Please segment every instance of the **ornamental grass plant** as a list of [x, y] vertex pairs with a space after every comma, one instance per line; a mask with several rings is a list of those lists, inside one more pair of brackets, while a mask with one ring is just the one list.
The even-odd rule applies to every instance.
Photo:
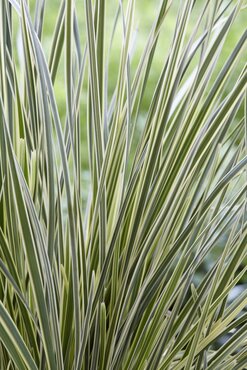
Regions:
[[[227, 54], [223, 51], [233, 29], [246, 11], [246, 3], [241, 0], [174, 1], [162, 0], [157, 7], [153, 22], [140, 54], [134, 54], [137, 43], [135, 9], [139, 0], [112, 1], [98, 0], [61, 0], [50, 45], [44, 42], [45, 23], [52, 1], [37, 0], [34, 7], [25, 0], [0, 0], [0, 370], [17, 370], [242, 370], [247, 368], [247, 289], [235, 294], [246, 281], [247, 259], [247, 146], [246, 45], [247, 31], [239, 27], [237, 38]], [[169, 15], [176, 8], [175, 23], [166, 31]], [[58, 97], [61, 93], [66, 97], [61, 107]], [[160, 70], [154, 66], [158, 55]], [[112, 69], [112, 54], [117, 60]], [[154, 70], [158, 77], [155, 81], [152, 77]]]

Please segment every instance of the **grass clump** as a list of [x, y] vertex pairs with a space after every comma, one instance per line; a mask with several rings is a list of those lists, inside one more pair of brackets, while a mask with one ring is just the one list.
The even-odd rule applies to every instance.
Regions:
[[[243, 32], [227, 57], [222, 61], [222, 50], [231, 28], [245, 9], [243, 1], [184, 1], [176, 5], [176, 21], [168, 50], [164, 55], [159, 77], [154, 87], [150, 82], [154, 60], [157, 54], [161, 55], [166, 21], [173, 6], [172, 1], [162, 0], [141, 54], [133, 64], [135, 25], [135, 0], [110, 5], [116, 13], [112, 33], [109, 32], [106, 2], [102, 0], [85, 0], [83, 6], [85, 22], [81, 22], [78, 1], [62, 1], [55, 25], [51, 48], [49, 52], [41, 42], [46, 11], [44, 2], [36, 1], [34, 17], [25, 0], [3, 0], [0, 6], [0, 345], [0, 369], [76, 369], [135, 370], [244, 369], [246, 365], [247, 290], [231, 300], [231, 294], [246, 275], [247, 230], [246, 225], [246, 171], [247, 167], [246, 68], [243, 61], [247, 32]], [[117, 39], [120, 44], [114, 89], [109, 89], [109, 81], [113, 81], [109, 67], [114, 37], [120, 26], [121, 34]], [[61, 117], [55, 91], [61, 70], [64, 74], [65, 118]], [[17, 54], [15, 41], [19, 26], [21, 44]], [[213, 254], [214, 258], [210, 265], [204, 263]]]

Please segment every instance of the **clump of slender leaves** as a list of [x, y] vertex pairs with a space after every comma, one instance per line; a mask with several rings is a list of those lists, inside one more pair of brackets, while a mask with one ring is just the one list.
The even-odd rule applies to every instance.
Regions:
[[[45, 46], [42, 38], [45, 15], [49, 10], [49, 2], [37, 0], [34, 17], [26, 0], [2, 0], [0, 4], [0, 301], [0, 369], [136, 370], [243, 369], [247, 366], [247, 290], [230, 300], [233, 289], [246, 277], [247, 229], [246, 179], [247, 161], [246, 80], [247, 69], [243, 62], [245, 54], [247, 32], [239, 33], [239, 40], [223, 62], [221, 53], [231, 28], [245, 9], [243, 1], [180, 1], [169, 49], [163, 55], [163, 67], [155, 87], [150, 94], [153, 63], [158, 52], [162, 56], [162, 39], [173, 1], [162, 0], [138, 63], [133, 63], [135, 28], [135, 0], [108, 3], [116, 10], [116, 18], [111, 23], [113, 30], [110, 34], [106, 0], [61, 1], [51, 45]], [[108, 88], [112, 72], [109, 65], [115, 37], [121, 45], [114, 90]], [[64, 77], [65, 118], [58, 107], [56, 85], [61, 73]], [[145, 114], [143, 104], [147, 91], [151, 97]], [[204, 263], [212, 254], [214, 258], [210, 265]], [[89, 174], [88, 184], [82, 180], [85, 173]]]

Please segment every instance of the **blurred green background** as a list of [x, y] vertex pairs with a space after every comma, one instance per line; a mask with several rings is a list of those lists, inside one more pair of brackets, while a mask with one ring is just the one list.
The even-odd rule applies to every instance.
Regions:
[[[164, 22], [154, 58], [149, 79], [141, 108], [141, 113], [138, 119], [134, 139], [136, 143], [139, 136], [158, 80], [169, 51], [176, 23], [176, 19], [179, 7], [183, 1], [177, 0], [173, 0], [170, 8]], [[136, 0], [135, 5], [135, 13], [132, 46], [133, 54], [131, 62], [131, 76], [133, 77], [153, 23], [157, 15], [160, 2], [160, 0]], [[62, 0], [47, 0], [45, 4], [44, 19], [44, 23], [41, 41], [47, 56], [47, 61], [52, 51], [52, 46], [53, 34]], [[108, 104], [110, 102], [117, 80], [123, 35], [121, 16], [119, 19], [110, 54], [108, 69]], [[246, 10], [240, 12], [237, 20], [233, 25], [224, 44], [215, 72], [217, 74], [234, 47], [237, 41], [245, 30]], [[87, 171], [88, 167], [88, 159], [86, 118], [87, 112], [86, 108], [87, 96], [87, 78], [85, 78], [82, 91], [81, 112], [81, 141], [82, 155], [81, 159], [83, 168], [82, 177], [85, 187], [89, 179]], [[66, 107], [64, 57], [65, 49], [63, 53], [59, 66], [54, 88], [59, 111], [61, 119], [64, 125], [66, 114]], [[106, 27], [105, 38], [106, 48], [105, 59], [107, 60], [109, 46], [113, 28], [114, 21], [119, 4], [119, 0], [106, 0]], [[84, 1], [75, 0], [76, 11], [79, 24], [79, 30], [82, 53], [86, 44], [86, 31]], [[191, 33], [200, 14], [205, 4], [205, 0], [197, 0], [194, 7], [188, 27], [187, 38]], [[30, 0], [29, 3], [31, 14], [34, 20], [35, 11], [35, 7], [40, 3], [35, 0]], [[234, 73], [232, 77], [232, 82], [236, 79], [244, 63], [239, 63], [238, 69]], [[187, 72], [191, 73], [197, 61], [197, 57]], [[16, 17], [15, 21], [16, 25], [17, 39], [18, 41], [18, 20]], [[123, 1], [124, 8], [126, 9], [127, 0]], [[20, 46], [15, 49], [20, 51]], [[229, 84], [228, 91], [232, 88]], [[21, 52], [17, 58], [20, 58]]]
[[[172, 41], [173, 32], [175, 27], [178, 8], [182, 1], [174, 0], [164, 22], [158, 45], [154, 59], [149, 82], [149, 87], [144, 98], [144, 103], [142, 107], [144, 114], [148, 109], [155, 85], [158, 79]], [[134, 26], [133, 55], [131, 66], [132, 75], [137, 65], [145, 45], [160, 4], [160, 0], [136, 0]], [[47, 56], [52, 53], [51, 46], [54, 29], [61, 4], [61, 0], [47, 0], [45, 7], [44, 24], [42, 36], [42, 44], [47, 52]], [[238, 16], [237, 20], [233, 25], [224, 44], [216, 72], [217, 73], [238, 40], [246, 28], [246, 11], [244, 8]], [[116, 82], [119, 64], [119, 59], [121, 50], [122, 30], [122, 23], [120, 18], [116, 32], [110, 55], [109, 72], [109, 80], [108, 93], [110, 97], [114, 89]], [[63, 64], [61, 60], [58, 77], [55, 84], [55, 89], [59, 110], [63, 119], [65, 115], [64, 75]], [[106, 0], [106, 43], [108, 47], [112, 31], [114, 20], [119, 2], [118, 0]], [[79, 27], [82, 49], [83, 51], [86, 41], [86, 32], [85, 19], [84, 0], [79, 1], [75, 1], [76, 10], [79, 23]], [[204, 0], [197, 0], [194, 8], [188, 28], [188, 36], [193, 29], [196, 21], [202, 9], [205, 4]], [[34, 16], [36, 0], [30, 0], [30, 6], [31, 12]], [[234, 75], [237, 76], [242, 66], [240, 62], [239, 68]], [[122, 1], [125, 5], [128, 1]], [[229, 3], [226, 0], [225, 4]]]

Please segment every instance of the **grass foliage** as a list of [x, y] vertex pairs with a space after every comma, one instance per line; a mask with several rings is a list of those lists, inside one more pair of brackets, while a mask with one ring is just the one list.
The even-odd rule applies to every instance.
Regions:
[[[222, 49], [233, 24], [237, 24], [240, 13], [246, 11], [243, 1], [210, 0], [202, 2], [188, 0], [180, 2], [169, 50], [163, 55], [161, 32], [165, 27], [173, 1], [162, 0], [137, 66], [132, 63], [135, 33], [135, 0], [114, 3], [116, 14], [112, 34], [107, 33], [106, 0], [84, 1], [85, 28], [80, 27], [79, 1], [63, 0], [57, 16], [51, 48], [48, 53], [42, 42], [45, 8], [45, 1], [36, 1], [34, 17], [25, 0], [1, 0], [0, 5], [0, 341], [0, 369], [137, 370], [244, 369], [247, 365], [247, 290], [230, 300], [231, 292], [246, 275], [247, 231], [246, 177], [247, 151], [246, 91], [247, 69], [244, 63], [247, 33], [239, 34], [239, 39], [226, 60], [220, 59]], [[121, 28], [119, 63], [113, 95], [109, 90], [109, 59], [112, 52], [111, 46], [117, 27]], [[56, 82], [61, 69], [65, 76], [66, 116], [63, 120], [59, 113], [55, 91]], [[153, 61], [157, 52], [163, 57], [163, 66], [154, 90], [149, 92]], [[89, 185], [85, 187], [82, 180], [85, 161], [82, 134], [87, 131]], [[19, 45], [21, 57], [16, 54], [16, 19], [20, 28]], [[143, 100], [151, 95], [147, 115], [142, 114]], [[210, 254], [216, 256], [208, 268], [201, 269]], [[81, 42], [81, 32], [86, 36], [86, 43]]]

